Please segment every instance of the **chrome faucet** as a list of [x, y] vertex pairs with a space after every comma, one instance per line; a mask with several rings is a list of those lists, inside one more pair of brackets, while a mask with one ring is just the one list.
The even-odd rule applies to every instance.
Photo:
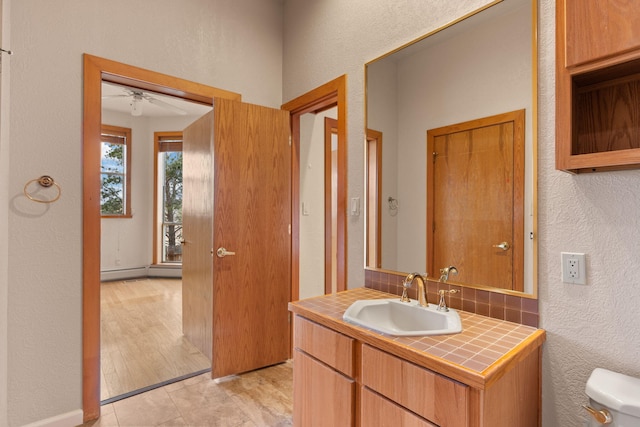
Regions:
[[458, 274], [458, 269], [454, 266], [451, 266], [440, 269], [440, 271], [441, 275], [439, 281], [443, 283], [446, 283], [449, 279], [449, 275], [452, 274]]
[[401, 302], [411, 302], [407, 294], [407, 289], [411, 287], [414, 280], [418, 279], [418, 304], [424, 307], [428, 307], [428, 303], [426, 293], [426, 279], [427, 275], [422, 275], [418, 273], [412, 273], [407, 275], [403, 282], [403, 292], [401, 298]]

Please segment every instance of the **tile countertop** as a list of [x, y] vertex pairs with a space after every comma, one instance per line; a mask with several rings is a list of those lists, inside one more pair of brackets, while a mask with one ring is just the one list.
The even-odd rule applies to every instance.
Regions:
[[533, 351], [537, 351], [545, 340], [545, 331], [528, 326], [483, 316], [458, 310], [463, 329], [459, 334], [433, 336], [396, 337], [387, 335], [343, 321], [342, 317], [346, 309], [356, 300], [371, 299], [398, 298], [397, 296], [367, 288], [357, 288], [342, 292], [289, 303], [289, 310], [294, 313], [351, 337], [476, 388], [485, 389], [504, 374], [512, 366]]

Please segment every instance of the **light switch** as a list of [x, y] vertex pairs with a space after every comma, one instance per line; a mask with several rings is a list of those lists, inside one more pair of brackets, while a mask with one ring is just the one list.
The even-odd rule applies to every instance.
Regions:
[[354, 197], [356, 198], [351, 198], [351, 208], [350, 210], [351, 216], [359, 216], [360, 212], [360, 198], [358, 197]]

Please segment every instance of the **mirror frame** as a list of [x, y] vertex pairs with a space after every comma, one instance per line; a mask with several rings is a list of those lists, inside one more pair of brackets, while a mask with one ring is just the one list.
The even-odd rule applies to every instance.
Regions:
[[[531, 213], [533, 217], [530, 238], [532, 242], [532, 261], [531, 265], [532, 285], [532, 292], [528, 293], [498, 288], [480, 284], [458, 283], [454, 281], [447, 281], [450, 285], [483, 290], [526, 298], [538, 299], [538, 25], [538, 0], [530, 0], [532, 25], [531, 44], [531, 72], [532, 76], [531, 86], [532, 96], [531, 100], [532, 116], [532, 196]], [[383, 59], [461, 22], [507, 0], [495, 0], [475, 10], [429, 32], [424, 35], [369, 61], [364, 64], [365, 89], [364, 110], [365, 136], [368, 129], [368, 66], [377, 61]], [[368, 223], [368, 215], [365, 215], [364, 266], [365, 271], [374, 271], [403, 276], [409, 273], [367, 266], [367, 249], [369, 244]], [[366, 189], [367, 176], [365, 171], [365, 199], [368, 197]], [[366, 154], [367, 137], [365, 137], [365, 150]], [[368, 200], [365, 200], [365, 206], [368, 206]], [[428, 278], [432, 282], [437, 282], [432, 278]]]

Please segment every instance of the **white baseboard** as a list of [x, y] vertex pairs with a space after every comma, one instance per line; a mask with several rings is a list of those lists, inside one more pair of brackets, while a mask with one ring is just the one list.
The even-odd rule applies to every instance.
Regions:
[[58, 415], [50, 418], [34, 422], [23, 426], [24, 427], [71, 427], [78, 426], [83, 424], [83, 411], [79, 409], [67, 413]]

